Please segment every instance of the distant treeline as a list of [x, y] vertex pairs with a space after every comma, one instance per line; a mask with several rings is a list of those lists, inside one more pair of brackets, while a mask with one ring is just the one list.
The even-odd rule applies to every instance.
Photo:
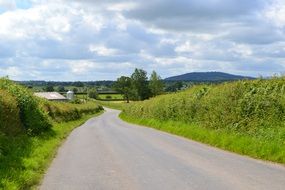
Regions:
[[[216, 72], [194, 72], [192, 73], [187, 73], [183, 75], [175, 76], [167, 78], [163, 80], [158, 75], [160, 83], [163, 83], [163, 92], [176, 92], [190, 87], [196, 84], [218, 84], [223, 83], [229, 81], [247, 79], [255, 79], [250, 77], [234, 75], [226, 73]], [[52, 91], [65, 92], [68, 90], [72, 90], [77, 93], [87, 93], [87, 89], [96, 88], [97, 92], [102, 92], [100, 93], [108, 92], [112, 92], [117, 93], [118, 89], [116, 85], [118, 81], [107, 80], [95, 81], [47, 81], [39, 80], [37, 81], [15, 81], [18, 83], [28, 87], [29, 88], [34, 88], [34, 91]], [[145, 79], [148, 80], [147, 75]], [[145, 92], [145, 90], [142, 91]]]
[[34, 80], [36, 81], [14, 81], [16, 82], [23, 85], [28, 86], [74, 86], [78, 87], [91, 86], [113, 86], [111, 85], [115, 82], [110, 80], [102, 81], [73, 81], [75, 82], [67, 81], [38, 81]]

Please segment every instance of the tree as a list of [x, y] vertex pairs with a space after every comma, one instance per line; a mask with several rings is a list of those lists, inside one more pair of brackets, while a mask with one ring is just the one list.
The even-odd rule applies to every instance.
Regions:
[[141, 69], [137, 69], [137, 67], [132, 75], [131, 74], [132, 85], [134, 92], [134, 98], [137, 100], [144, 100], [150, 97], [150, 91], [148, 87], [148, 83], [147, 72]]
[[54, 87], [50, 85], [49, 85], [45, 87], [44, 90], [44, 91], [49, 92], [54, 92]]
[[114, 84], [114, 89], [120, 93], [123, 94], [124, 98], [127, 102], [128, 104], [129, 102], [130, 97], [132, 90], [132, 81], [130, 77], [122, 76], [121, 77], [117, 79], [117, 80]]
[[79, 81], [75, 81], [77, 82], [73, 82], [73, 86], [80, 87], [84, 87], [84, 83]]
[[159, 95], [163, 93], [163, 89], [164, 85], [162, 81], [160, 76], [154, 71], [153, 71], [150, 78], [149, 87], [152, 96], [156, 96]]
[[98, 93], [96, 89], [94, 88], [93, 88], [89, 90], [88, 93], [88, 97], [90, 98], [97, 99], [98, 95]]
[[171, 92], [176, 92], [182, 89], [183, 85], [183, 82], [181, 81], [177, 81], [177, 82], [169, 84], [169, 85], [166, 89], [166, 91]]
[[66, 91], [64, 86], [59, 86], [57, 89], [58, 92], [65, 92]]
[[78, 92], [78, 88], [73, 88], [73, 90], [72, 91], [76, 94]]

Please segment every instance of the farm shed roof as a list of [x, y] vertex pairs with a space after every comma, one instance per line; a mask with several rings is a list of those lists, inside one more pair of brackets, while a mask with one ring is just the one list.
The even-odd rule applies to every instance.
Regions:
[[35, 97], [36, 96], [50, 100], [67, 100], [66, 97], [65, 97], [62, 95], [56, 92], [38, 92], [40, 93], [35, 93]]

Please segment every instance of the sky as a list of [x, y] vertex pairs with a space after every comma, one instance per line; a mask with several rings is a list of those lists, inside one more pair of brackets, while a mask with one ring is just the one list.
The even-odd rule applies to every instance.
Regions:
[[163, 78], [175, 75], [192, 72], [218, 71], [249, 76], [269, 76], [285, 73], [285, 0], [150, 0], [11, 0], [0, 0], [0, 76], [7, 76], [14, 80], [41, 80], [64, 81], [114, 80], [122, 75], [130, 75], [137, 68], [141, 68], [150, 73], [154, 70]]

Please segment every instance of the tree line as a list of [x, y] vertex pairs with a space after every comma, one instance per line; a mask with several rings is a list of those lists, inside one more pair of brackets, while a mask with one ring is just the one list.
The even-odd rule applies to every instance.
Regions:
[[159, 95], [163, 93], [164, 85], [162, 81], [160, 76], [154, 71], [152, 72], [150, 77], [148, 81], [147, 73], [145, 70], [136, 68], [130, 77], [126, 76], [122, 76], [117, 79], [117, 80], [114, 84], [114, 89], [123, 95], [126, 101], [128, 102], [131, 100], [143, 100]]

